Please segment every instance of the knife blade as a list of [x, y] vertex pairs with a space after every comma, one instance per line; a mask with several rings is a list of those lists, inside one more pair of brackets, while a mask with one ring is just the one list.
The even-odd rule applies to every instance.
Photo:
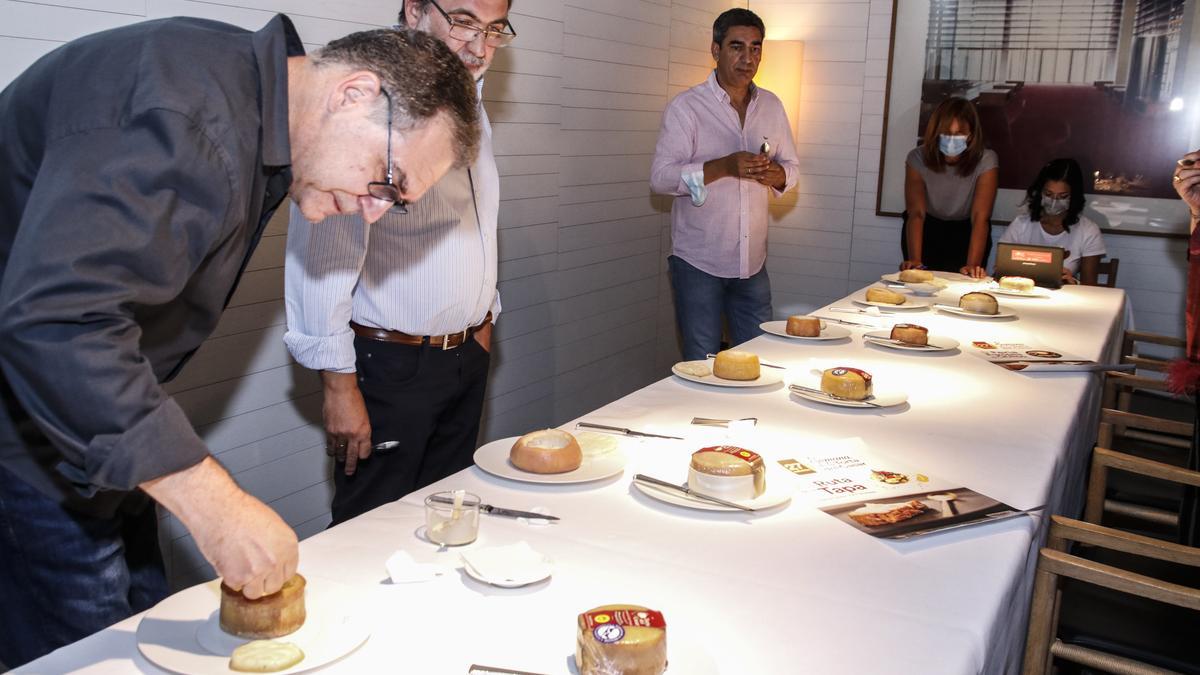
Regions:
[[830, 317], [819, 315], [813, 315], [817, 318], [841, 324], [872, 328], [878, 328], [874, 325], [856, 322]]
[[751, 421], [756, 427], [758, 420], [756, 417], [741, 418], [736, 420], [696, 417], [691, 420], [691, 424], [696, 425], [727, 427], [731, 422], [738, 421]]
[[[491, 515], [511, 517], [516, 517], [537, 518], [554, 521], [560, 520], [559, 517], [527, 511], [498, 507], [488, 504], [480, 504], [479, 508], [481, 512]], [[448, 497], [443, 497], [432, 495], [428, 499], [438, 503], [453, 504], [453, 499]]]
[[592, 428], [618, 432], [630, 436], [658, 438], [678, 440], [685, 440], [681, 437], [671, 436], [638, 431], [627, 428], [586, 422], [577, 422], [576, 427]]
[[893, 344], [916, 350], [941, 350], [938, 347], [929, 345], [919, 345], [905, 342], [898, 339], [874, 337], [865, 334], [864, 340], [880, 344]]
[[803, 386], [796, 384], [791, 384], [788, 388], [794, 391], [798, 391], [821, 396], [831, 400], [847, 402], [853, 404], [862, 404], [867, 407], [871, 407], [882, 408], [883, 406], [868, 400], [850, 399], [833, 395], [822, 390]]
[[743, 511], [752, 512], [756, 511], [756, 509], [709, 495], [697, 492], [689, 488], [662, 480], [641, 474], [635, 474], [634, 479], [636, 481], [645, 483], [669, 489], [694, 498]]
[[[788, 367], [764, 361], [760, 359], [759, 363], [760, 366], [786, 370]], [[715, 359], [717, 354], [708, 353], [710, 354], [706, 354], [706, 358]]]

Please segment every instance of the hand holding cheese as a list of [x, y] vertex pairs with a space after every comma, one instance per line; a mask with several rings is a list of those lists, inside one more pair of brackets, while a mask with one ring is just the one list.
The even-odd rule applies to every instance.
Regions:
[[638, 605], [626, 604], [614, 604], [597, 607], [578, 616], [577, 623], [576, 665], [581, 675], [659, 675], [667, 670], [666, 624], [662, 613]]
[[990, 294], [982, 292], [970, 292], [960, 297], [959, 306], [964, 311], [980, 314], [994, 315], [999, 313], [999, 306], [995, 297]]
[[300, 628], [306, 620], [305, 595], [306, 580], [302, 575], [296, 574], [287, 580], [278, 592], [255, 599], [248, 599], [239, 591], [233, 589], [224, 583], [220, 585], [221, 595], [219, 617], [219, 626], [225, 632], [239, 637], [258, 638], [273, 638], [289, 634]]
[[752, 353], [734, 350], [728, 350], [717, 353], [713, 366], [713, 372], [717, 377], [730, 380], [756, 380], [760, 375], [760, 365], [758, 356]]
[[835, 397], [851, 400], [864, 400], [872, 395], [873, 384], [871, 375], [863, 370], [847, 367], [837, 367], [824, 370], [821, 379], [821, 390]]
[[510, 462], [519, 469], [534, 473], [545, 474], [562, 473], [578, 469], [582, 462], [583, 453], [575, 437], [568, 432], [557, 429], [546, 429], [526, 434], [517, 440], [510, 452]]
[[866, 295], [867, 302], [871, 302], [895, 305], [900, 305], [904, 304], [906, 300], [904, 296], [900, 294], [885, 288], [875, 287], [867, 288]]

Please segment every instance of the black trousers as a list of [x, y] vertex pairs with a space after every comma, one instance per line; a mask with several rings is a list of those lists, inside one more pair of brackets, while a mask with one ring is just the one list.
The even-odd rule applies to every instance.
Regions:
[[332, 504], [333, 526], [471, 466], [479, 429], [491, 355], [472, 338], [456, 349], [443, 351], [439, 346], [411, 346], [356, 337], [357, 375], [371, 424], [373, 443], [400, 441], [400, 446], [388, 451], [373, 453], [371, 457], [358, 463], [355, 475], [345, 476], [343, 463], [334, 464], [335, 493]]
[[[1190, 546], [1200, 546], [1200, 490], [1187, 485], [1184, 489], [1180, 516], [1179, 543]], [[1191, 446], [1187, 461], [1187, 468], [1194, 471], [1200, 471], [1200, 391], [1195, 396], [1196, 415], [1194, 421], [1195, 427]]]
[[[966, 265], [971, 236], [972, 226], [970, 219], [948, 221], [939, 219], [927, 214], [924, 221], [922, 248], [922, 262], [928, 270], [957, 272]], [[901, 245], [903, 260], [908, 260], [907, 227], [908, 213], [903, 212], [902, 219]], [[992, 246], [991, 230], [989, 226], [981, 266], [986, 266]]]

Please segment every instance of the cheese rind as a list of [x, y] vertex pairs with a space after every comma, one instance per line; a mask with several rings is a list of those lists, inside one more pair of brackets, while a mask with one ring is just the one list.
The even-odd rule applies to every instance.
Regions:
[[907, 299], [903, 295], [885, 288], [875, 287], [867, 288], [866, 295], [866, 301], [871, 302], [895, 305], [901, 305], [905, 303]]
[[815, 317], [795, 315], [787, 318], [786, 330], [787, 334], [800, 337], [818, 337], [821, 332], [821, 320]]
[[219, 616], [219, 627], [227, 633], [244, 638], [273, 638], [289, 634], [300, 628], [306, 619], [305, 596], [306, 579], [301, 575], [296, 573], [275, 593], [252, 600], [223, 583], [220, 587], [221, 593]]
[[758, 356], [752, 353], [735, 350], [728, 350], [717, 353], [713, 366], [713, 374], [722, 379], [745, 381], [757, 379], [760, 375], [760, 365]]
[[964, 311], [980, 314], [994, 315], [999, 313], [999, 307], [998, 302], [995, 297], [990, 294], [982, 292], [969, 292], [960, 297], [959, 306]]
[[931, 271], [918, 269], [908, 269], [899, 272], [899, 281], [906, 283], [929, 283], [934, 280], [934, 276]]
[[914, 324], [903, 323], [894, 325], [890, 333], [890, 339], [897, 340], [909, 344], [924, 346], [928, 344], [928, 328]]
[[557, 429], [546, 429], [528, 433], [517, 440], [510, 451], [510, 462], [518, 469], [532, 473], [547, 474], [562, 473], [578, 469], [582, 463], [583, 455], [581, 447], [575, 437], [568, 432]]
[[659, 675], [667, 670], [666, 623], [661, 613], [639, 605], [625, 604], [603, 605], [580, 614], [577, 619], [576, 665], [581, 675]]
[[863, 400], [872, 395], [873, 385], [872, 376], [868, 373], [859, 369], [846, 367], [837, 367], [824, 370], [821, 379], [821, 391], [836, 397], [852, 400]]
[[735, 500], [749, 500], [760, 496], [765, 490], [765, 465], [760, 455], [746, 449], [734, 446], [711, 446], [697, 451], [692, 454], [689, 466], [688, 486], [704, 494]]
[[1033, 280], [1027, 277], [1013, 276], [1002, 276], [998, 283], [1001, 288], [1016, 291], [1029, 292], [1033, 291], [1035, 284]]

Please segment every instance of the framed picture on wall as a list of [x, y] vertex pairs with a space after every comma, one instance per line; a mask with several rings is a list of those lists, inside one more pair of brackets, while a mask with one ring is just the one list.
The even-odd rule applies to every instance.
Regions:
[[892, 34], [877, 203], [879, 215], [899, 215], [904, 209], [905, 155], [917, 145], [932, 110], [948, 96], [964, 97], [976, 104], [986, 144], [999, 156], [999, 191], [992, 219], [1006, 224], [1019, 213], [1025, 190], [1045, 162], [1060, 157], [1074, 157], [1084, 169], [1088, 205], [1085, 213], [1107, 232], [1185, 237], [1189, 211], [1173, 190], [1171, 181], [1177, 158], [1200, 145], [1200, 0], [894, 0]]

